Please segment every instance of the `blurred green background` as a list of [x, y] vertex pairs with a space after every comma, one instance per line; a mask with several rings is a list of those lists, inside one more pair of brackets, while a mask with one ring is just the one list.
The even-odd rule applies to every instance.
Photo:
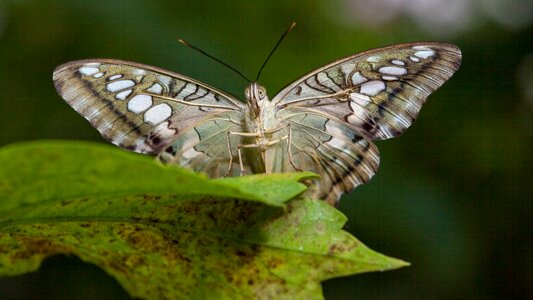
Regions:
[[[533, 296], [532, 215], [533, 186], [533, 2], [525, 0], [461, 0], [439, 1], [422, 0], [242, 1], [141, 1], [1, 0], [0, 5], [0, 145], [39, 139], [71, 139], [104, 142], [96, 131], [55, 93], [51, 77], [53, 69], [61, 63], [84, 58], [105, 57], [135, 61], [182, 73], [227, 91], [242, 99], [245, 82], [227, 69], [176, 42], [180, 36], [253, 77], [273, 45], [293, 19], [298, 23], [264, 70], [261, 82], [266, 86], [271, 97], [286, 84], [314, 68], [359, 51], [395, 43], [428, 40], [446, 41], [457, 45], [463, 50], [463, 65], [456, 75], [430, 98], [415, 124], [401, 138], [377, 143], [382, 157], [380, 170], [371, 182], [344, 196], [340, 208], [348, 217], [347, 229], [374, 250], [412, 262], [412, 267], [390, 272], [365, 274], [330, 280], [323, 285], [326, 299], [374, 299], [529, 298]], [[114, 280], [95, 267], [72, 257], [54, 257], [46, 261], [39, 272], [12, 278], [0, 278], [0, 299], [42, 298], [55, 299], [128, 298], [126, 294]]]

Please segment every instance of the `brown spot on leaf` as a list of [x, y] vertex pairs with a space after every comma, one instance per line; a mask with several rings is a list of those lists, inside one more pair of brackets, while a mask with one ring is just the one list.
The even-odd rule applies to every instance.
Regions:
[[23, 237], [16, 237], [20, 245], [19, 249], [10, 256], [12, 260], [25, 260], [30, 258], [35, 255], [42, 255], [49, 256], [62, 253], [70, 253], [73, 251], [71, 249], [65, 246], [52, 243], [52, 242], [47, 239], [43, 238], [29, 237], [21, 236]]
[[155, 195], [143, 195], [143, 199], [146, 201], [156, 201], [161, 199], [161, 196]]
[[332, 255], [349, 252], [353, 251], [354, 248], [358, 246], [357, 245], [356, 243], [345, 243], [341, 244], [333, 244], [329, 247], [328, 251], [328, 255]]
[[60, 203], [61, 206], [63, 207], [67, 206], [73, 202], [72, 200], [62, 200]]
[[284, 261], [278, 258], [272, 258], [267, 262], [267, 266], [269, 269], [273, 269], [278, 267], [283, 264], [284, 264]]

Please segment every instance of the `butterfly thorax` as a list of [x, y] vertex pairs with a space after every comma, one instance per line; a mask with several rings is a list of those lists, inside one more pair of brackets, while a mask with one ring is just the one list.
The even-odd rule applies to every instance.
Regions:
[[262, 137], [268, 134], [269, 130], [276, 128], [280, 124], [274, 119], [275, 108], [268, 98], [265, 88], [257, 83], [253, 82], [245, 89], [245, 94], [247, 102], [247, 111], [245, 115], [246, 128], [249, 133], [257, 133]]
[[[279, 146], [280, 141], [280, 123], [275, 117], [275, 107], [269, 100], [264, 87], [254, 82], [249, 85], [245, 90], [245, 94], [247, 102], [247, 107], [245, 115], [245, 128], [248, 134], [243, 140], [243, 149], [246, 149], [246, 155], [251, 162], [254, 173], [261, 173], [265, 172], [269, 173], [273, 171], [269, 161], [267, 152]], [[254, 168], [254, 161], [256, 166]]]

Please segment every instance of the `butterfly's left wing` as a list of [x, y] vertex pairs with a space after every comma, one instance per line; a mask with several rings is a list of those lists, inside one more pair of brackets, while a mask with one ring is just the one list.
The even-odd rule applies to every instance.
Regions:
[[[301, 115], [314, 116], [328, 121], [331, 126], [325, 126], [326, 122], [315, 122], [321, 129], [332, 136], [342, 127], [342, 132], [348, 132], [348, 136], [358, 136], [372, 144], [371, 140], [382, 140], [401, 135], [414, 121], [427, 97], [453, 75], [460, 65], [461, 53], [457, 47], [448, 44], [429, 42], [396, 45], [364, 52], [339, 60], [316, 70], [304, 76], [285, 88], [271, 100], [276, 107], [278, 120], [291, 124], [292, 129], [302, 127], [294, 121]], [[323, 183], [319, 195], [322, 196], [329, 191], [334, 195], [325, 195], [330, 199], [337, 199], [342, 192], [347, 192], [371, 178], [377, 168], [377, 159], [372, 155], [362, 152], [356, 148], [342, 145], [341, 150], [359, 158], [350, 162], [346, 172], [339, 174], [324, 172], [318, 164], [323, 162], [319, 161], [311, 168], [305, 169], [317, 172], [334, 186]], [[363, 170], [359, 167], [362, 160], [375, 167]], [[293, 149], [297, 148], [303, 139], [292, 138]], [[349, 176], [363, 178], [363, 181], [353, 182], [347, 180]], [[315, 157], [323, 157], [321, 148], [317, 148]]]
[[182, 75], [151, 66], [131, 62], [108, 59], [93, 59], [70, 62], [60, 66], [54, 72], [53, 78], [57, 91], [72, 107], [89, 121], [102, 135], [105, 139], [127, 150], [156, 155], [163, 161], [176, 163], [194, 170], [205, 172], [212, 177], [217, 177], [228, 173], [239, 172], [232, 163], [236, 145], [240, 143], [238, 135], [228, 137], [227, 130], [242, 131], [243, 113], [244, 104], [235, 98], [203, 83]]

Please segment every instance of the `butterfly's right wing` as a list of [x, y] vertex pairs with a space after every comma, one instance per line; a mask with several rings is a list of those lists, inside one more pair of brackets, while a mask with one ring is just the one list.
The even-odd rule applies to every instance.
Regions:
[[[123, 61], [106, 59], [94, 59], [70, 62], [56, 68], [53, 77], [57, 91], [72, 107], [89, 121], [102, 135], [105, 139], [125, 149], [137, 152], [158, 155], [165, 161], [172, 161], [196, 171], [203, 171], [214, 177], [217, 173], [228, 171], [212, 167], [223, 161], [228, 165], [233, 159], [233, 153], [220, 144], [227, 145], [227, 130], [242, 131], [243, 117], [243, 104], [235, 98], [205, 84], [181, 75], [146, 65]], [[238, 137], [233, 136], [230, 145], [239, 144]]]
[[[415, 120], [427, 97], [453, 75], [460, 65], [461, 53], [457, 47], [449, 44], [432, 42], [400, 44], [358, 53], [317, 69], [297, 80], [285, 88], [274, 97], [272, 101], [277, 110], [277, 119], [290, 125], [294, 136], [291, 140], [293, 149], [306, 147], [312, 155], [308, 155], [305, 161], [295, 161], [296, 167], [319, 173], [322, 177], [319, 196], [333, 202], [344, 192], [348, 192], [357, 186], [369, 180], [376, 171], [379, 160], [377, 150], [371, 141], [388, 139], [402, 134]], [[369, 144], [371, 151], [367, 151], [357, 144]], [[339, 172], [332, 172], [321, 165], [330, 165]], [[291, 164], [285, 163], [285, 169], [291, 169]], [[314, 135], [320, 138], [313, 143]], [[350, 145], [353, 136], [355, 145]]]
[[279, 111], [286, 109], [295, 110], [313, 110], [318, 113], [348, 124], [366, 137], [372, 140], [384, 140], [398, 136], [413, 124], [428, 96], [448, 80], [459, 68], [461, 61], [461, 51], [454, 45], [436, 42], [420, 42], [394, 45], [362, 52], [339, 60], [315, 70], [292, 83], [277, 94], [272, 101]]

